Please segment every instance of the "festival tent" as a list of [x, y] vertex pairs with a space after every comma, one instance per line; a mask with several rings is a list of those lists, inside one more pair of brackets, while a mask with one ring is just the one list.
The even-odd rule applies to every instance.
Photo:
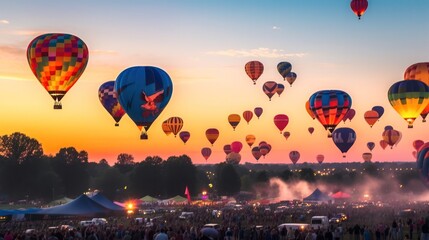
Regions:
[[36, 212], [31, 214], [38, 215], [82, 215], [86, 216], [101, 215], [107, 214], [111, 212], [111, 210], [103, 206], [90, 198], [87, 195], [83, 194], [82, 195], [70, 202], [66, 204], [48, 208], [43, 208]]
[[164, 204], [186, 204], [188, 202], [187, 198], [183, 197], [179, 195], [176, 196], [169, 199], [162, 200], [161, 202]]
[[352, 196], [351, 195], [347, 193], [340, 191], [337, 192], [331, 195], [331, 197], [337, 200], [338, 199], [344, 199], [342, 200], [348, 199]]
[[142, 204], [151, 204], [156, 203], [160, 200], [156, 198], [148, 195], [145, 196], [139, 199], [140, 200], [142, 201]]
[[317, 188], [316, 189], [312, 194], [311, 194], [302, 200], [305, 202], [309, 202], [324, 203], [328, 203], [332, 202], [333, 198], [330, 197], [326, 194], [322, 192]]
[[124, 207], [120, 206], [116, 204], [112, 201], [107, 198], [99, 192], [94, 195], [90, 197], [90, 198], [104, 207], [113, 211], [124, 211]]

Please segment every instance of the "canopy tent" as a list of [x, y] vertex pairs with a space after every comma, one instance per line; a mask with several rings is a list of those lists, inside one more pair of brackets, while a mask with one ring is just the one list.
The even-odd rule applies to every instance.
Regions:
[[124, 211], [124, 207], [120, 206], [116, 204], [112, 201], [107, 198], [99, 192], [94, 195], [90, 197], [90, 198], [104, 207], [110, 210], [115, 211]]
[[143, 197], [138, 200], [141, 200], [143, 204], [146, 203], [155, 203], [159, 201], [160, 200], [156, 198], [148, 195], [147, 195]]
[[162, 200], [161, 202], [165, 204], [186, 204], [188, 202], [187, 198], [183, 197], [179, 195], [176, 196], [169, 199]]
[[352, 196], [350, 194], [340, 191], [337, 192], [331, 195], [331, 197], [337, 200], [338, 199], [348, 199]]
[[333, 199], [326, 194], [322, 192], [317, 188], [316, 189], [312, 194], [311, 194], [302, 200], [305, 202], [311, 202], [324, 203], [328, 203], [332, 201]]
[[77, 198], [66, 204], [48, 208], [43, 208], [38, 211], [33, 213], [37, 215], [77, 215], [90, 216], [110, 213], [111, 210], [103, 206], [90, 198], [87, 195], [83, 194]]
[[62, 198], [54, 200], [47, 204], [47, 206], [55, 206], [65, 204], [71, 202], [73, 199], [65, 197]]

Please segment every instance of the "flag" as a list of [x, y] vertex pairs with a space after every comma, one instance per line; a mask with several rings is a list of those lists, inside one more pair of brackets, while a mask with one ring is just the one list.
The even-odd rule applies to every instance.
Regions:
[[184, 195], [185, 194], [187, 197], [188, 203], [191, 203], [191, 200], [189, 190], [187, 186], [186, 186]]

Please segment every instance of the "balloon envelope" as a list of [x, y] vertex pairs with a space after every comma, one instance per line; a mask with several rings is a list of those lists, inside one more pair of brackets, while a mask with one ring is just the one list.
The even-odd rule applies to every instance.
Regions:
[[288, 82], [290, 85], [291, 87], [292, 85], [296, 79], [297, 78], [297, 74], [293, 72], [289, 72], [286, 76], [287, 83]]
[[316, 159], [319, 164], [321, 164], [324, 160], [324, 155], [320, 154], [316, 156]]
[[307, 112], [313, 120], [316, 118], [313, 112], [310, 107], [310, 103], [308, 99], [305, 105], [305, 107]]
[[368, 149], [371, 151], [374, 149], [375, 145], [375, 143], [373, 142], [368, 142], [367, 145]]
[[277, 84], [276, 92], [278, 95], [279, 97], [281, 95], [285, 88], [286, 87], [282, 84]]
[[255, 146], [257, 147], [253, 147], [251, 151], [253, 156], [254, 156], [254, 158], [258, 161], [262, 155], [260, 151], [259, 147]]
[[360, 20], [361, 17], [365, 12], [368, 6], [368, 1], [366, 0], [352, 0], [350, 4], [350, 6], [352, 10], [355, 14]]
[[205, 147], [201, 149], [201, 152], [202, 156], [205, 158], [206, 162], [211, 155], [212, 151], [210, 148], [206, 147]]
[[393, 130], [386, 130], [382, 133], [382, 137], [385, 142], [393, 148], [393, 146], [397, 143], [401, 136], [400, 132], [392, 129]]
[[381, 106], [374, 106], [372, 109], [372, 110], [377, 112], [379, 116], [379, 118], [382, 117], [383, 113], [384, 115], [384, 108]]
[[243, 146], [241, 142], [239, 141], [235, 141], [231, 143], [231, 148], [232, 152], [239, 153], [240, 153], [241, 150]]
[[259, 120], [259, 118], [262, 114], [263, 112], [263, 108], [259, 107], [255, 107], [257, 108], [254, 108], [254, 112], [255, 114], [258, 118]]
[[282, 134], [282, 132], [288, 124], [289, 120], [288, 116], [284, 114], [277, 114], [274, 118], [274, 123], [279, 130], [280, 130], [280, 134]]
[[256, 84], [257, 79], [261, 76], [264, 70], [264, 67], [262, 63], [258, 61], [251, 61], [245, 64], [245, 70], [246, 74], [250, 77], [254, 84]]
[[235, 129], [240, 122], [241, 118], [240, 115], [236, 114], [230, 114], [228, 117], [228, 121], [233, 128], [235, 131]]
[[283, 136], [284, 136], [286, 140], [290, 137], [290, 132], [286, 131], [287, 132], [283, 132]]
[[365, 120], [369, 125], [371, 127], [376, 123], [379, 118], [379, 115], [377, 111], [371, 110], [370, 111], [366, 111], [364, 114], [364, 118]]
[[277, 83], [273, 81], [268, 81], [266, 82], [265, 82], [262, 88], [264, 93], [268, 96], [270, 101], [271, 101], [272, 96], [277, 92]]
[[289, 157], [293, 164], [296, 164], [298, 161], [300, 157], [300, 153], [297, 151], [292, 151], [289, 153]]
[[[407, 68], [404, 74], [404, 79], [407, 80], [417, 80], [421, 81], [427, 85], [429, 86], [429, 62], [423, 62], [419, 63], [416, 63], [412, 65]], [[429, 103], [424, 110], [420, 114], [423, 120], [423, 122], [426, 122], [426, 118], [429, 113]]]
[[311, 135], [314, 131], [314, 127], [309, 127], [308, 130]]
[[212, 145], [212, 147], [214, 143], [215, 143], [219, 136], [219, 130], [215, 128], [211, 128], [207, 129], [205, 133], [206, 137], [208, 140]]
[[368, 153], [364, 153], [363, 152], [362, 157], [364, 160], [364, 162], [370, 162], [372, 158], [372, 153], [370, 153], [366, 152]]
[[292, 65], [288, 62], [280, 62], [279, 64], [278, 62], [277, 69], [279, 73], [283, 78], [284, 79], [286, 78], [289, 73], [290, 73], [292, 69]]
[[350, 128], [337, 128], [332, 134], [332, 138], [334, 143], [337, 147], [343, 154], [343, 158], [347, 152], [353, 145], [356, 140], [356, 134], [354, 130]]
[[110, 81], [103, 83], [99, 88], [98, 93], [99, 99], [101, 103], [103, 106], [116, 122], [115, 126], [119, 126], [119, 122], [124, 114], [125, 114], [125, 111], [119, 103], [116, 92], [114, 91], [114, 87], [115, 81]]
[[188, 141], [190, 137], [190, 132], [186, 131], [181, 131], [179, 134], [180, 139], [186, 144], [187, 140]]
[[246, 142], [249, 146], [250, 147], [253, 145], [256, 139], [254, 135], [250, 134], [246, 136], [245, 139]]
[[225, 144], [227, 145], [224, 145], [223, 149], [226, 155], [227, 155], [232, 152], [231, 145], [229, 144]]
[[384, 140], [380, 140], [380, 142], [379, 143], [383, 150], [388, 146], [388, 143]]
[[241, 160], [241, 156], [240, 154], [235, 152], [233, 152], [229, 153], [226, 157], [226, 161], [227, 163], [237, 165]]
[[166, 123], [169, 128], [176, 138], [176, 136], [179, 133], [183, 126], [183, 122], [182, 118], [178, 117], [169, 117], [171, 118], [167, 119], [167, 123]]
[[416, 140], [414, 141], [413, 142], [413, 146], [416, 151], [418, 151], [420, 148], [424, 143], [424, 141], [420, 140]]
[[247, 110], [245, 111], [244, 111], [242, 115], [243, 115], [243, 117], [247, 123], [248, 125], [249, 123], [253, 117], [253, 112], [248, 110]]

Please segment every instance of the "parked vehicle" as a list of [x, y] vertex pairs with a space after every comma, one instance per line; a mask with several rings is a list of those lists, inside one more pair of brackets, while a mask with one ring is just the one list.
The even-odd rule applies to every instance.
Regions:
[[314, 229], [328, 229], [329, 225], [329, 220], [327, 216], [313, 216], [311, 220], [311, 227]]

